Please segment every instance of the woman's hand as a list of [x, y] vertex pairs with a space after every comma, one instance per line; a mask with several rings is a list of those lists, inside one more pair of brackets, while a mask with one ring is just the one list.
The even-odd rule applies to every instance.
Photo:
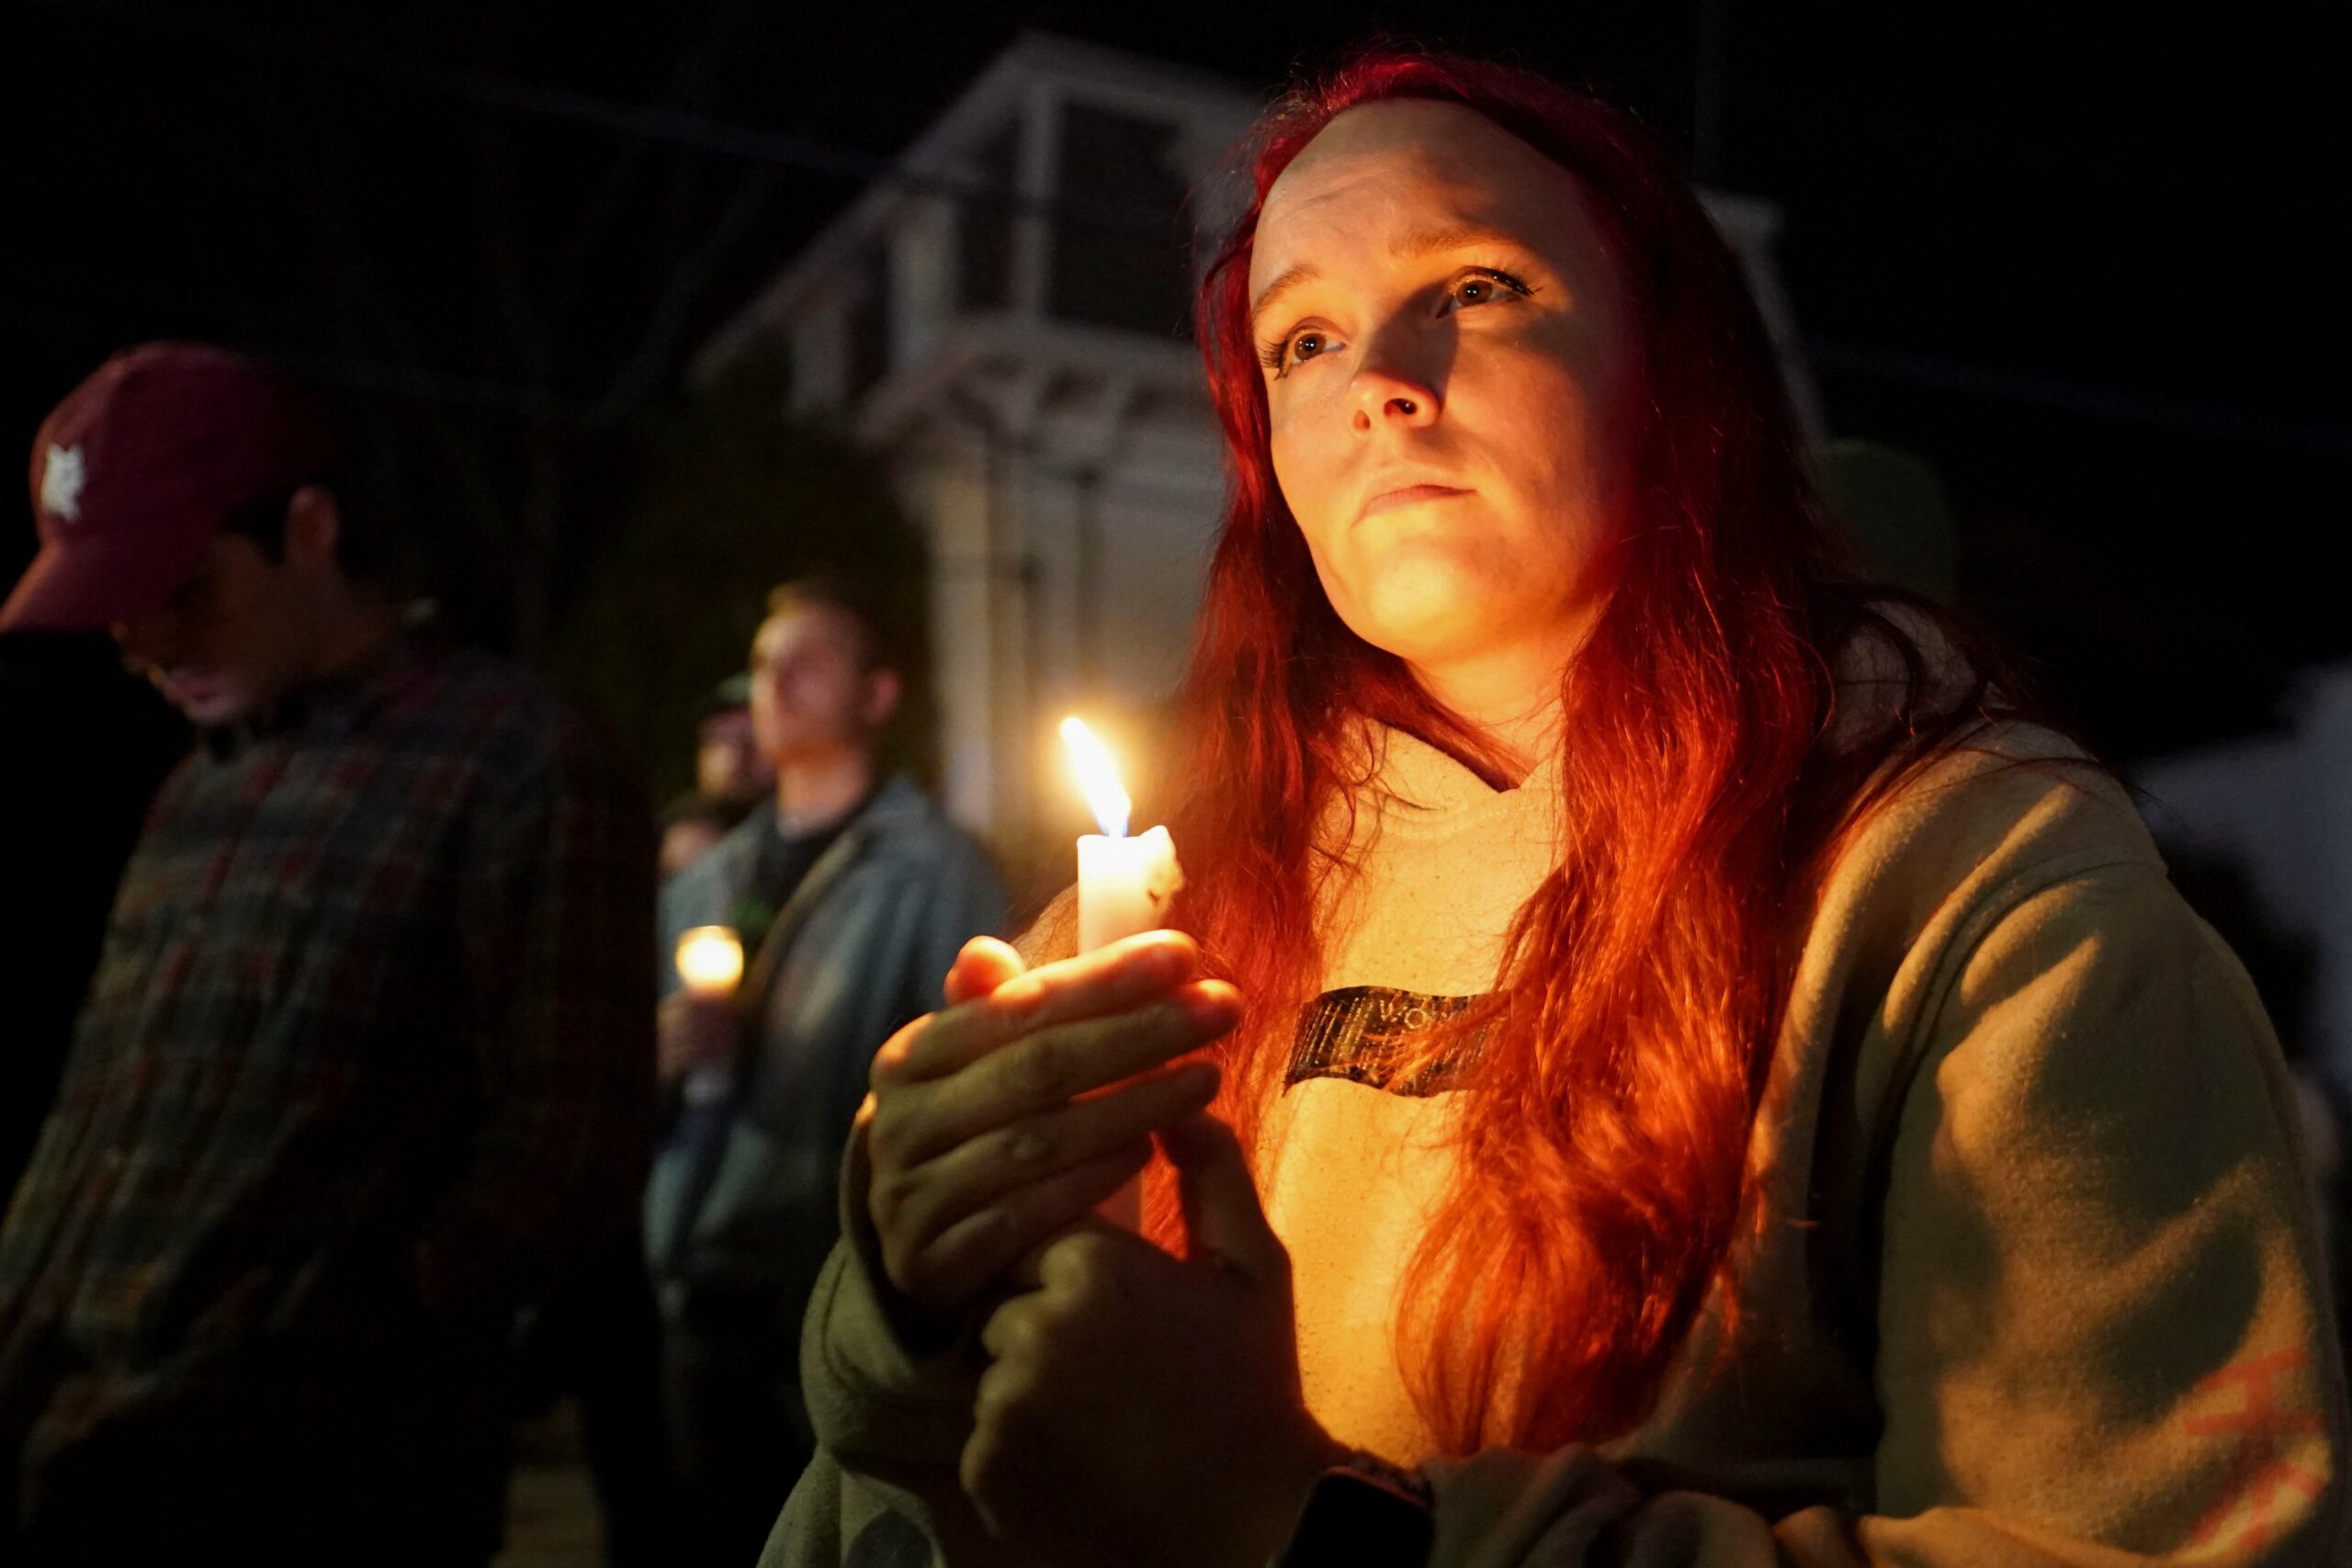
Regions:
[[990, 1530], [1021, 1553], [1065, 1568], [1101, 1564], [1130, 1568], [1259, 1568], [1280, 1551], [1317, 1476], [1344, 1452], [1305, 1409], [1297, 1367], [1288, 1255], [1267, 1224], [1238, 1145], [1223, 1123], [1197, 1115], [1162, 1137], [1182, 1180], [1191, 1247], [1182, 1261], [1115, 1227], [1091, 1224], [1046, 1245], [1023, 1269], [1037, 1288], [998, 1307], [982, 1334], [993, 1362], [978, 1385], [974, 1430], [962, 1456], [961, 1481]]
[[1188, 937], [1161, 931], [1026, 973], [1010, 947], [988, 938], [967, 944], [949, 978], [950, 1007], [904, 1028], [876, 1053], [864, 1110], [869, 1168], [866, 1201], [888, 1280], [923, 1325], [946, 1336], [993, 1292], [1010, 1284], [1014, 1263], [1117, 1190], [1148, 1162], [1152, 1132], [1195, 1113], [1214, 1097], [1218, 1074], [1208, 1063], [1167, 1064], [1226, 1033], [1238, 1018], [1238, 996], [1224, 982], [1193, 980], [1199, 950]]

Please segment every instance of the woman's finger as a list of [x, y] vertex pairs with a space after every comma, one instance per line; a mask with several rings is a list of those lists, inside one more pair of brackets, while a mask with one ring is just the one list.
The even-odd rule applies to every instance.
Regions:
[[981, 936], [970, 939], [960, 951], [944, 983], [944, 997], [949, 1006], [987, 996], [1025, 971], [1025, 964], [1012, 945], [994, 937]]
[[1032, 1294], [1054, 1287], [1057, 1279], [1067, 1288], [1079, 1271], [1094, 1266], [1093, 1260], [1107, 1255], [1125, 1255], [1121, 1266], [1127, 1270], [1175, 1262], [1156, 1245], [1123, 1226], [1089, 1213], [1062, 1232], [1046, 1237], [1012, 1264], [1005, 1285]]
[[1118, 1150], [1159, 1130], [1184, 1122], [1214, 1100], [1220, 1076], [1214, 1065], [1194, 1062], [1152, 1072], [1092, 1099], [1061, 1104], [965, 1141], [896, 1178], [901, 1190], [893, 1196], [893, 1221], [917, 1235], [938, 1234], [1016, 1189]]
[[891, 1267], [892, 1282], [911, 1300], [942, 1322], [957, 1318], [1002, 1278], [1015, 1262], [1045, 1240], [1084, 1217], [1144, 1168], [1152, 1152], [1148, 1140], [1141, 1140], [1003, 1194], [997, 1201], [957, 1222], [932, 1242], [912, 1251], [904, 1268]]
[[1168, 1128], [1160, 1145], [1175, 1168], [1192, 1258], [1261, 1284], [1288, 1284], [1291, 1265], [1288, 1251], [1272, 1227], [1238, 1140], [1230, 1126], [1204, 1112]]
[[989, 993], [951, 1007], [875, 1058], [876, 1083], [930, 1081], [958, 1072], [1021, 1035], [1059, 1024], [1131, 1010], [1190, 979], [1200, 957], [1192, 939], [1171, 931], [1148, 932], [1079, 957], [1044, 965], [1010, 977]]
[[1221, 981], [1185, 985], [1172, 996], [1118, 1016], [1058, 1025], [1019, 1037], [952, 1077], [909, 1087], [901, 1095], [906, 1114], [888, 1134], [890, 1160], [908, 1170], [956, 1146], [1155, 1068], [1224, 1035], [1239, 1018], [1238, 994]]

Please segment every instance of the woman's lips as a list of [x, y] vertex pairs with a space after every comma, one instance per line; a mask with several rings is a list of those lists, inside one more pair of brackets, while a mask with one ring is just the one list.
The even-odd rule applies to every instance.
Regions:
[[1396, 507], [1468, 494], [1465, 489], [1431, 483], [1420, 483], [1386, 491], [1376, 495], [1365, 503], [1360, 517], [1366, 517]]

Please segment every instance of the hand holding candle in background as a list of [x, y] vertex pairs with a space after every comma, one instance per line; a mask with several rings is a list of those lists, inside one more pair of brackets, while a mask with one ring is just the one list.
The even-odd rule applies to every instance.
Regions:
[[721, 924], [694, 927], [682, 933], [674, 956], [679, 977], [687, 989], [702, 996], [730, 998], [741, 978], [745, 962], [741, 942], [734, 929]]
[[683, 1078], [685, 1097], [697, 1103], [725, 1097], [729, 1089], [738, 1021], [734, 1003], [744, 968], [744, 956], [738, 934], [727, 926], [700, 926], [683, 932], [673, 956], [682, 988], [664, 1001], [658, 1021], [659, 1073], [664, 1083]]

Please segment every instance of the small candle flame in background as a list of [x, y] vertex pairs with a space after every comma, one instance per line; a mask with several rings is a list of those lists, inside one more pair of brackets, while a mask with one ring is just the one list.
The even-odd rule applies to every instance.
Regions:
[[1115, 760], [1082, 720], [1073, 716], [1064, 719], [1059, 729], [1070, 756], [1078, 786], [1104, 836], [1124, 839], [1128, 829], [1133, 805], [1122, 784]]
[[675, 951], [674, 961], [682, 982], [689, 990], [707, 995], [730, 994], [741, 979], [745, 958], [740, 938], [732, 928], [721, 925], [694, 927], [682, 933]]

